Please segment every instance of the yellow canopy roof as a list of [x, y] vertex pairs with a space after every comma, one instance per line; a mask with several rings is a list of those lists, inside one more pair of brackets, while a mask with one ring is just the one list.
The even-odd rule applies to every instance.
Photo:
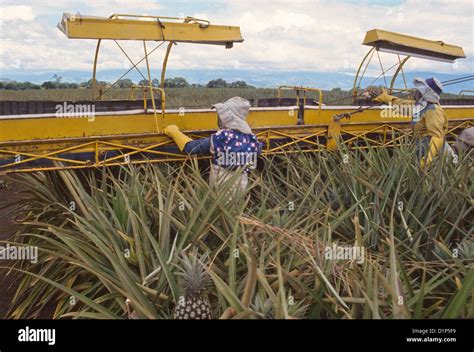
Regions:
[[435, 41], [388, 31], [378, 29], [374, 29], [367, 32], [364, 40], [363, 45], [373, 46], [378, 50], [386, 52], [424, 58], [432, 60], [452, 62], [457, 59], [466, 57], [462, 48], [461, 47], [445, 43], [441, 41]]
[[79, 39], [99, 39], [122, 40], [142, 40], [163, 41], [186, 42], [190, 43], [224, 45], [227, 47], [232, 47], [233, 43], [243, 41], [239, 27], [234, 26], [212, 25], [207, 21], [195, 19], [190, 17], [183, 19], [168, 17], [123, 15], [113, 15], [109, 18], [96, 17], [65, 13], [58, 27], [68, 38]]

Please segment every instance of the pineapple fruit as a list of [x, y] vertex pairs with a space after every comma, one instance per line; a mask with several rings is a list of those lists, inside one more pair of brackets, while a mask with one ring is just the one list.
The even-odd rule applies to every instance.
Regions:
[[363, 94], [366, 99], [373, 99], [382, 94], [383, 90], [383, 88], [379, 86], [370, 86], [366, 88]]
[[207, 290], [210, 283], [210, 278], [202, 263], [204, 258], [198, 258], [196, 250], [190, 255], [183, 255], [183, 259], [181, 261], [181, 272], [178, 274], [181, 278], [181, 285], [184, 292], [184, 295], [179, 298], [175, 309], [174, 318], [177, 319], [193, 320], [206, 319], [212, 319], [210, 303], [207, 294]]

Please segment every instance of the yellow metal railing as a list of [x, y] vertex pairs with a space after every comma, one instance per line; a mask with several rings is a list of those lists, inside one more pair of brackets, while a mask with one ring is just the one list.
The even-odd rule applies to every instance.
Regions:
[[[11, 158], [16, 160], [0, 165], [0, 174], [19, 172], [28, 172], [113, 166], [128, 164], [154, 163], [186, 160], [189, 156], [185, 154], [164, 149], [156, 149], [175, 145], [171, 139], [158, 135], [153, 135], [142, 136], [143, 145], [137, 145], [136, 141], [139, 136], [133, 135], [132, 139], [123, 139], [109, 140], [102, 138], [72, 142], [70, 146], [48, 151], [23, 151], [16, 149], [4, 149], [0, 144], [0, 156], [7, 159]], [[391, 147], [405, 135], [412, 133], [411, 122], [401, 122], [397, 124], [379, 124], [369, 123], [361, 129], [350, 124], [339, 126], [337, 131], [332, 131], [333, 126], [294, 126], [284, 129], [260, 128], [254, 129], [258, 139], [266, 144], [262, 154], [267, 155], [301, 151], [291, 150], [290, 146], [300, 146], [306, 148], [300, 152], [320, 151], [322, 149], [335, 149], [333, 144], [341, 143], [347, 145], [352, 149], [367, 148], [356, 143], [360, 141], [368, 142], [376, 147]], [[472, 122], [468, 120], [450, 121], [449, 136], [456, 136], [455, 132], [472, 126]], [[93, 153], [87, 160], [77, 160], [74, 153], [88, 153]], [[51, 162], [54, 166], [45, 166], [31, 165], [30, 162]], [[282, 139], [286, 140], [281, 144], [273, 144], [271, 143]], [[340, 138], [343, 134], [349, 138]], [[204, 159], [209, 157], [198, 157]]]
[[[99, 167], [108, 167], [129, 164], [155, 163], [187, 160], [189, 156], [181, 153], [155, 149], [161, 147], [174, 145], [173, 141], [156, 139], [147, 146], [136, 146], [125, 143], [101, 140], [92, 141], [57, 150], [42, 154], [4, 150], [0, 149], [0, 154], [22, 157], [16, 162], [0, 165], [0, 174], [19, 172], [28, 172]], [[278, 154], [292, 152], [316, 152], [326, 148], [333, 149], [330, 145], [330, 140], [325, 143], [318, 138], [328, 136], [329, 130], [325, 127], [314, 127], [304, 133], [294, 133], [290, 131], [274, 130], [255, 131], [257, 136], [266, 146], [263, 151], [264, 155]], [[410, 135], [412, 131], [408, 126], [406, 128], [384, 124], [361, 131], [355, 131], [345, 128], [338, 131], [351, 137], [347, 139], [334, 138], [333, 142], [347, 145], [351, 149], [367, 148], [367, 146], [358, 146], [357, 142], [362, 141], [370, 143], [375, 147], [387, 147], [394, 146], [396, 142], [402, 139], [404, 135]], [[83, 152], [87, 150], [92, 151], [93, 155], [87, 160], [77, 160], [73, 157], [68, 157], [65, 153]], [[30, 162], [39, 160], [52, 162], [54, 166], [29, 166]], [[455, 126], [451, 126], [450, 132], [452, 136], [455, 129], [466, 128], [471, 125], [467, 120]], [[282, 138], [288, 139], [285, 143], [273, 146], [271, 142]], [[291, 150], [290, 146], [305, 146], [304, 150]], [[109, 151], [117, 151], [109, 156]], [[147, 157], [140, 157], [141, 154], [147, 154]], [[205, 159], [209, 157], [205, 156], [197, 159]]]
[[303, 91], [303, 104], [306, 105], [307, 93], [308, 92], [315, 92], [319, 93], [319, 96], [318, 103], [321, 110], [321, 108], [323, 100], [323, 94], [322, 90], [318, 88], [306, 87], [297, 86], [281, 85], [283, 86], [279, 86], [277, 96], [280, 102], [282, 95], [282, 90], [294, 90], [296, 94], [297, 102], [298, 107], [299, 105], [300, 99], [299, 92]]
[[303, 92], [303, 107], [306, 106], [307, 92], [317, 92], [319, 97], [318, 100], [318, 117], [321, 118], [321, 110], [323, 103], [323, 92], [321, 89], [317, 88], [297, 86], [281, 85], [283, 86], [279, 86], [277, 94], [278, 100], [280, 104], [282, 96], [282, 91], [285, 90], [294, 90], [296, 95], [296, 100], [297, 98], [296, 104], [299, 108], [300, 104], [300, 92]]
[[[149, 94], [151, 90], [149, 86], [137, 85], [131, 85], [130, 90], [129, 99], [134, 101], [136, 100], [135, 95], [135, 91], [140, 89], [143, 93], [143, 98], [144, 110], [147, 110], [147, 102], [148, 94]], [[153, 87], [153, 91], [155, 91], [159, 92], [160, 98], [160, 104], [162, 113], [166, 112], [165, 111], [166, 105], [166, 96], [165, 91], [163, 88], [157, 87]], [[154, 95], [150, 94], [150, 98], [153, 99]]]

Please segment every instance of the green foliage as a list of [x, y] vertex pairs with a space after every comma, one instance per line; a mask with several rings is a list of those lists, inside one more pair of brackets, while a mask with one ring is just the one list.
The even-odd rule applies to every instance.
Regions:
[[218, 79], [214, 79], [208, 82], [206, 86], [208, 88], [226, 88], [228, 84], [227, 83], [224, 79], [220, 78]]
[[0, 191], [3, 190], [8, 190], [9, 188], [7, 181], [4, 179], [0, 178]]
[[122, 80], [118, 80], [115, 85], [116, 86], [119, 88], [129, 88], [133, 85], [133, 81], [130, 79], [120, 79]]
[[[55, 305], [54, 318], [127, 318], [126, 299], [130, 301], [134, 311], [141, 318], [170, 318], [182, 289], [181, 273], [186, 270], [180, 258], [197, 253], [207, 253], [199, 261], [212, 279], [208, 291], [213, 317], [251, 319], [280, 318], [369, 318], [472, 318], [474, 314], [472, 212], [473, 197], [472, 154], [455, 163], [440, 158], [426, 170], [421, 170], [412, 146], [403, 144], [395, 148], [368, 147], [364, 149], [314, 153], [292, 153], [265, 158], [263, 170], [253, 172], [250, 190], [228, 197], [234, 180], [229, 180], [217, 189], [208, 185], [204, 166], [199, 167], [191, 160], [184, 164], [151, 164], [82, 174], [67, 171], [21, 176], [23, 190], [19, 198], [18, 217], [22, 219], [14, 243], [39, 246], [39, 263], [17, 262], [13, 269], [24, 273], [10, 313], [13, 318], [35, 317], [45, 306]], [[325, 250], [334, 244], [365, 247], [364, 261], [334, 260], [326, 257]]]
[[[11, 90], [15, 91], [20, 90], [38, 90], [42, 89], [47, 90], [55, 90], [59, 89], [63, 90], [70, 89], [86, 88], [90, 89], [92, 85], [92, 79], [81, 83], [73, 83], [61, 82], [62, 78], [56, 75], [53, 76], [54, 81], [46, 81], [39, 85], [28, 82], [4, 81], [0, 81], [0, 90]], [[222, 79], [211, 80], [207, 85], [195, 84], [189, 84], [185, 78], [181, 77], [165, 78], [165, 88], [202, 88], [206, 87], [211, 88], [254, 88], [243, 81], [237, 81], [229, 83]], [[120, 89], [129, 88], [135, 83], [130, 79], [121, 79], [114, 84], [115, 90]], [[95, 80], [98, 86], [110, 87], [112, 83]], [[156, 79], [152, 79], [152, 84], [155, 88], [160, 86], [160, 80]], [[138, 84], [148, 86], [150, 81], [143, 79], [138, 82]], [[10, 100], [16, 100], [22, 97], [20, 96], [17, 98], [10, 98]], [[32, 96], [29, 100], [33, 100]]]
[[[257, 88], [225, 88], [219, 89], [207, 88], [194, 84], [187, 88], [166, 88], [166, 107], [171, 108], [188, 107], [207, 108], [218, 102], [223, 102], [231, 97], [238, 96], [248, 99], [254, 99], [275, 98], [277, 91], [276, 89]], [[0, 100], [13, 100], [17, 101], [34, 100], [59, 101], [83, 101], [91, 99], [90, 82], [86, 84], [89, 88], [73, 89], [53, 89], [31, 90], [20, 91], [4, 90], [0, 96]], [[121, 100], [130, 98], [130, 89], [122, 88], [115, 88], [108, 89], [104, 99], [110, 100], [117, 99]], [[331, 100], [337, 97], [330, 92], [324, 92], [325, 99]], [[295, 97], [294, 92], [284, 91], [282, 97]], [[140, 91], [135, 92], [136, 99], [140, 99], [143, 97]], [[99, 83], [105, 87], [105, 82], [99, 82]], [[317, 96], [309, 94], [308, 98]]]
[[0, 81], [0, 90], [36, 90], [41, 89], [41, 86], [39, 85], [28, 82], [5, 81]]
[[[86, 89], [91, 89], [93, 80], [91, 78], [89, 81], [83, 82], [79, 84], [79, 88]], [[104, 87], [108, 85], [108, 83], [104, 81], [101, 81], [95, 80], [96, 85], [99, 86], [104, 86]], [[89, 91], [87, 98], [91, 99], [90, 98], [90, 93]], [[73, 90], [72, 90], [71, 92], [78, 92]], [[81, 99], [76, 99], [79, 100]], [[79, 92], [78, 94], [80, 94]]]
[[229, 83], [225, 80], [221, 78], [217, 79], [215, 79], [208, 82], [206, 85], [207, 88], [254, 88], [246, 83], [245, 81], [241, 81], [241, 80]]
[[182, 77], [177, 77], [175, 78], [171, 78], [165, 79], [165, 84], [164, 82], [165, 88], [186, 88], [190, 86], [186, 79]]

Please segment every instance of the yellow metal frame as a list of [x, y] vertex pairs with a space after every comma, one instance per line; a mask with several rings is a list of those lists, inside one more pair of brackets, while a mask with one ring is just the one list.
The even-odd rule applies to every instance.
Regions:
[[[80, 138], [66, 138], [30, 141], [20, 140], [16, 142], [0, 143], [0, 159], [18, 159], [18, 161], [0, 165], [0, 173], [29, 172], [68, 169], [96, 168], [129, 164], [153, 163], [185, 160], [190, 157], [182, 153], [162, 149], [174, 145], [173, 141], [163, 134], [149, 133], [126, 134]], [[324, 115], [320, 116], [317, 110], [305, 110], [311, 121], [320, 123], [315, 124], [297, 125], [285, 126], [254, 126], [253, 129], [258, 139], [265, 144], [263, 155], [281, 154], [291, 152], [315, 152], [325, 149], [336, 149], [338, 144], [344, 144], [351, 148], [362, 148], [357, 142], [367, 142], [376, 147], [391, 147], [404, 136], [412, 133], [412, 126], [409, 118], [396, 118], [393, 122], [383, 121], [376, 118], [380, 112], [376, 111], [368, 111], [354, 117], [354, 121], [343, 123], [332, 118], [335, 109], [323, 109]], [[474, 119], [468, 117], [473, 112], [473, 108], [465, 108], [453, 114], [464, 118], [450, 118], [448, 138], [455, 137], [457, 132], [473, 125]], [[214, 132], [214, 129], [186, 131], [186, 133], [195, 138], [201, 138]], [[54, 166], [32, 166], [28, 164], [35, 161], [51, 161]], [[89, 153], [89, 160], [75, 160], [74, 155], [80, 153]], [[256, 114], [270, 114], [269, 119], [275, 111], [267, 110]], [[258, 117], [254, 115], [250, 122], [251, 126]], [[291, 149], [298, 145], [301, 149]], [[196, 115], [193, 119], [202, 120]], [[200, 157], [197, 159], [205, 159], [208, 157]], [[273, 122], [278, 124], [278, 118]]]
[[61, 23], [57, 26], [69, 39], [97, 39], [147, 41], [166, 41], [185, 42], [189, 43], [223, 45], [230, 48], [234, 43], [243, 41], [239, 27], [224, 25], [211, 25], [210, 21], [190, 17], [182, 18], [174, 17], [141, 15], [119, 14], [114, 14], [107, 18], [101, 17], [84, 16], [79, 14], [64, 14]]
[[445, 43], [443, 41], [426, 39], [378, 29], [374, 29], [366, 32], [366, 35], [362, 44], [375, 47], [379, 50], [389, 50], [394, 53], [398, 52], [408, 56], [416, 56], [434, 60], [454, 61], [455, 59], [464, 58], [466, 57], [462, 47]]
[[[132, 85], [130, 88], [129, 100], [136, 101], [135, 94], [134, 95], [135, 90], [141, 90], [143, 93], [143, 98], [144, 102], [143, 104], [144, 110], [147, 110], [147, 95], [150, 91], [150, 87], [149, 86], [137, 85]], [[152, 90], [159, 92], [160, 94], [161, 100], [160, 98], [161, 103], [160, 103], [162, 114], [166, 113], [165, 112], [166, 106], [166, 94], [164, 89], [160, 87], [152, 87]], [[151, 98], [151, 93], [150, 96]]]
[[321, 89], [317, 88], [310, 87], [296, 86], [282, 85], [278, 87], [277, 96], [279, 100], [280, 101], [282, 97], [282, 90], [294, 90], [296, 94], [297, 101], [297, 105], [299, 106], [300, 96], [299, 97], [299, 92], [304, 92], [304, 96], [303, 97], [304, 101], [303, 104], [306, 105], [307, 92], [315, 92], [319, 93], [319, 97], [318, 102], [319, 106], [321, 107], [323, 103], [323, 92]]
[[279, 101], [279, 105], [280, 105], [282, 97], [282, 91], [285, 90], [294, 90], [295, 92], [297, 101], [296, 104], [299, 108], [300, 104], [300, 92], [303, 92], [303, 106], [306, 106], [307, 92], [317, 92], [318, 94], [319, 117], [321, 117], [321, 110], [323, 103], [323, 92], [322, 90], [318, 88], [308, 87], [297, 86], [281, 85], [280, 87], [279, 85], [277, 92], [277, 96]]
[[[384, 69], [380, 56], [376, 48], [371, 48], [366, 54], [359, 65], [354, 79], [352, 91], [352, 97], [354, 102], [356, 102], [358, 97], [359, 97], [358, 90], [363, 79], [366, 71], [370, 64], [375, 53], [377, 53], [378, 61], [381, 69], [381, 73], [368, 85], [374, 84], [379, 78], [383, 76], [386, 83], [386, 80], [385, 74], [392, 70], [393, 68], [397, 67], [394, 72], [393, 76], [389, 84], [385, 83], [385, 86], [391, 94], [394, 91], [411, 91], [408, 88], [407, 83], [403, 69], [403, 67], [406, 63], [412, 56], [407, 56], [401, 60], [398, 54], [398, 62], [387, 69]], [[394, 88], [397, 79], [400, 73], [402, 73], [404, 84], [404, 88]], [[363, 66], [365, 68], [362, 70]]]
[[[190, 156], [165, 149], [175, 143], [162, 132], [165, 125], [173, 123], [192, 137], [199, 138], [213, 133], [217, 127], [216, 112], [204, 109], [186, 112], [186, 118], [182, 117], [180, 112], [166, 111], [166, 95], [164, 90], [165, 72], [171, 50], [178, 40], [170, 39], [162, 66], [160, 87], [152, 86], [149, 56], [165, 42], [164, 40], [149, 52], [145, 41], [142, 37], [145, 56], [135, 64], [116, 41], [117, 44], [132, 64], [130, 71], [136, 68], [149, 84], [142, 86], [132, 86], [130, 93], [134, 99], [134, 90], [139, 89], [144, 92], [144, 111], [97, 114], [93, 125], [86, 120], [60, 119], [53, 115], [43, 116], [3, 116], [0, 120], [0, 160], [18, 160], [0, 165], [0, 173], [27, 172], [54, 170], [93, 168], [133, 164], [165, 162], [186, 160]], [[294, 107], [262, 108], [252, 108], [247, 120], [260, 141], [265, 142], [264, 155], [298, 152], [313, 152], [325, 149], [336, 149], [339, 144], [344, 144], [352, 148], [362, 148], [358, 142], [365, 141], [376, 147], [391, 147], [404, 136], [412, 133], [411, 117], [403, 116], [389, 118], [382, 117], [380, 108], [361, 110], [359, 114], [352, 116], [350, 122], [343, 123], [333, 117], [347, 115], [358, 107], [350, 106], [323, 106], [323, 91], [317, 88], [282, 85], [278, 90], [278, 99], [282, 100], [282, 90], [294, 90], [297, 98], [297, 105], [300, 110], [300, 93], [303, 92], [303, 124], [289, 111]], [[449, 124], [448, 138], [456, 136], [457, 131], [471, 126], [474, 119], [474, 106], [446, 108]], [[379, 60], [383, 75], [394, 66], [385, 71], [378, 53], [373, 47], [365, 56], [357, 72], [354, 82], [355, 95], [368, 65], [376, 52]], [[114, 25], [123, 21], [144, 22], [129, 19], [143, 17], [156, 20], [156, 24], [163, 30], [161, 19], [177, 19], [153, 16], [139, 16], [115, 14], [109, 19]], [[182, 24], [205, 30], [212, 27], [209, 22], [189, 17]], [[96, 90], [96, 72], [102, 37], [96, 36], [97, 42], [94, 60], [93, 77], [93, 98]], [[411, 91], [405, 85], [404, 89], [393, 88], [395, 81], [409, 57], [403, 59], [399, 57], [397, 70], [390, 84], [391, 90]], [[317, 108], [306, 105], [307, 92], [312, 91], [319, 93], [319, 104]], [[147, 93], [150, 93], [156, 127], [148, 116]], [[155, 91], [161, 95], [161, 118], [159, 122], [154, 96]], [[136, 66], [145, 60], [147, 68], [147, 80]], [[49, 161], [53, 166], [31, 166], [30, 162]], [[91, 160], [76, 160], [75, 155], [87, 152]], [[99, 92], [98, 98], [102, 98], [106, 92]], [[229, 27], [233, 34], [237, 27]], [[293, 150], [294, 145], [301, 148]], [[209, 157], [197, 157], [204, 160]]]
[[[17, 162], [0, 165], [0, 174], [73, 169], [95, 168], [117, 166], [121, 165], [181, 161], [191, 158], [202, 159], [209, 159], [209, 157], [191, 157], [185, 154], [162, 151], [152, 149], [167, 146], [175, 146], [171, 139], [149, 145], [145, 147], [141, 147], [103, 140], [95, 140], [89, 142], [43, 154], [10, 151], [0, 149], [0, 154], [19, 155], [27, 158]], [[266, 144], [261, 154], [266, 155], [307, 152], [317, 152], [330, 147], [318, 140], [327, 138], [329, 130], [326, 126], [300, 126], [290, 129], [268, 129], [255, 131], [257, 138]], [[390, 124], [377, 125], [362, 131], [354, 130], [350, 124], [341, 126], [340, 133], [334, 140], [339, 144], [346, 145], [351, 149], [364, 149], [368, 146], [360, 146], [356, 143], [361, 141], [369, 143], [374, 147], [392, 147], [406, 136], [413, 134], [409, 122], [396, 125]], [[83, 161], [58, 156], [65, 153], [82, 152], [86, 148], [93, 152], [93, 160]], [[462, 121], [450, 125], [449, 136], [457, 136], [455, 131], [473, 126], [471, 121]], [[50, 160], [55, 166], [39, 167], [20, 167], [27, 163], [41, 160]], [[121, 152], [122, 154], [101, 160], [102, 155], [112, 150]], [[132, 159], [133, 156], [137, 156], [142, 153], [153, 155], [154, 159], [146, 158]], [[271, 142], [277, 141], [286, 140], [280, 144], [271, 147]], [[298, 146], [305, 149], [290, 149], [294, 146]], [[342, 136], [351, 136], [345, 139], [339, 137]], [[67, 165], [57, 163], [68, 163]]]
[[[225, 45], [226, 48], [231, 48], [234, 43], [243, 42], [239, 27], [212, 25], [209, 21], [192, 17], [180, 18], [176, 17], [123, 14], [113, 14], [107, 18], [94, 17], [70, 14], [64, 14], [61, 23], [57, 26], [68, 38], [77, 39], [96, 39], [97, 41], [94, 57], [91, 88], [92, 100], [103, 100], [105, 93], [110, 89], [121, 79], [132, 70], [135, 69], [146, 79], [137, 66], [145, 59], [153, 109], [156, 110], [151, 79], [151, 72], [149, 60], [149, 56], [165, 42], [169, 42], [162, 64], [160, 87], [164, 90], [165, 75], [171, 49], [178, 42], [183, 42], [199, 44]], [[113, 40], [131, 63], [132, 67], [109, 87], [103, 91], [97, 89], [97, 71], [99, 56], [102, 40]], [[117, 40], [139, 40], [143, 42], [144, 52], [144, 57], [135, 64], [126, 52], [119, 44]], [[161, 43], [148, 53], [146, 41], [157, 41]], [[157, 133], [162, 131], [163, 125], [157, 123]], [[158, 121], [156, 111], [154, 111], [155, 119]]]
[[[409, 91], [403, 68], [407, 61], [412, 57], [421, 57], [432, 60], [442, 60], [442, 57], [450, 57], [452, 61], [457, 59], [466, 57], [462, 47], [444, 43], [440, 41], [435, 41], [377, 29], [367, 31], [363, 44], [371, 47], [364, 57], [359, 65], [354, 79], [352, 93], [354, 102], [357, 101], [359, 88], [366, 71], [376, 52], [382, 73], [368, 85], [371, 85], [383, 75], [386, 87], [390, 93], [394, 91]], [[398, 63], [384, 70], [379, 52], [390, 48], [394, 50], [384, 51], [398, 55]], [[404, 84], [404, 88], [395, 88], [396, 81], [400, 73], [402, 73]], [[387, 84], [385, 74], [395, 67], [397, 67], [389, 84]], [[402, 61], [400, 55], [405, 56]], [[417, 55], [421, 52], [426, 55]]]
[[402, 72], [402, 74], [404, 82], [405, 90], [407, 90], [407, 84], [405, 76], [403, 71], [403, 67], [410, 58], [410, 56], [405, 57], [403, 60], [400, 60], [400, 56], [398, 54], [398, 58], [399, 64], [393, 76], [390, 84], [390, 88], [389, 92], [391, 93], [393, 91], [397, 89], [395, 88], [394, 87], [395, 83], [399, 73]]
[[[359, 65], [354, 78], [352, 93], [353, 93], [353, 101], [357, 100], [358, 93], [357, 91], [360, 86], [360, 84], [365, 73], [372, 58], [375, 51], [375, 48], [371, 48], [366, 54]], [[370, 54], [370, 58], [368, 62], [365, 66], [364, 70], [361, 75], [361, 70], [364, 64], [369, 57]]]

